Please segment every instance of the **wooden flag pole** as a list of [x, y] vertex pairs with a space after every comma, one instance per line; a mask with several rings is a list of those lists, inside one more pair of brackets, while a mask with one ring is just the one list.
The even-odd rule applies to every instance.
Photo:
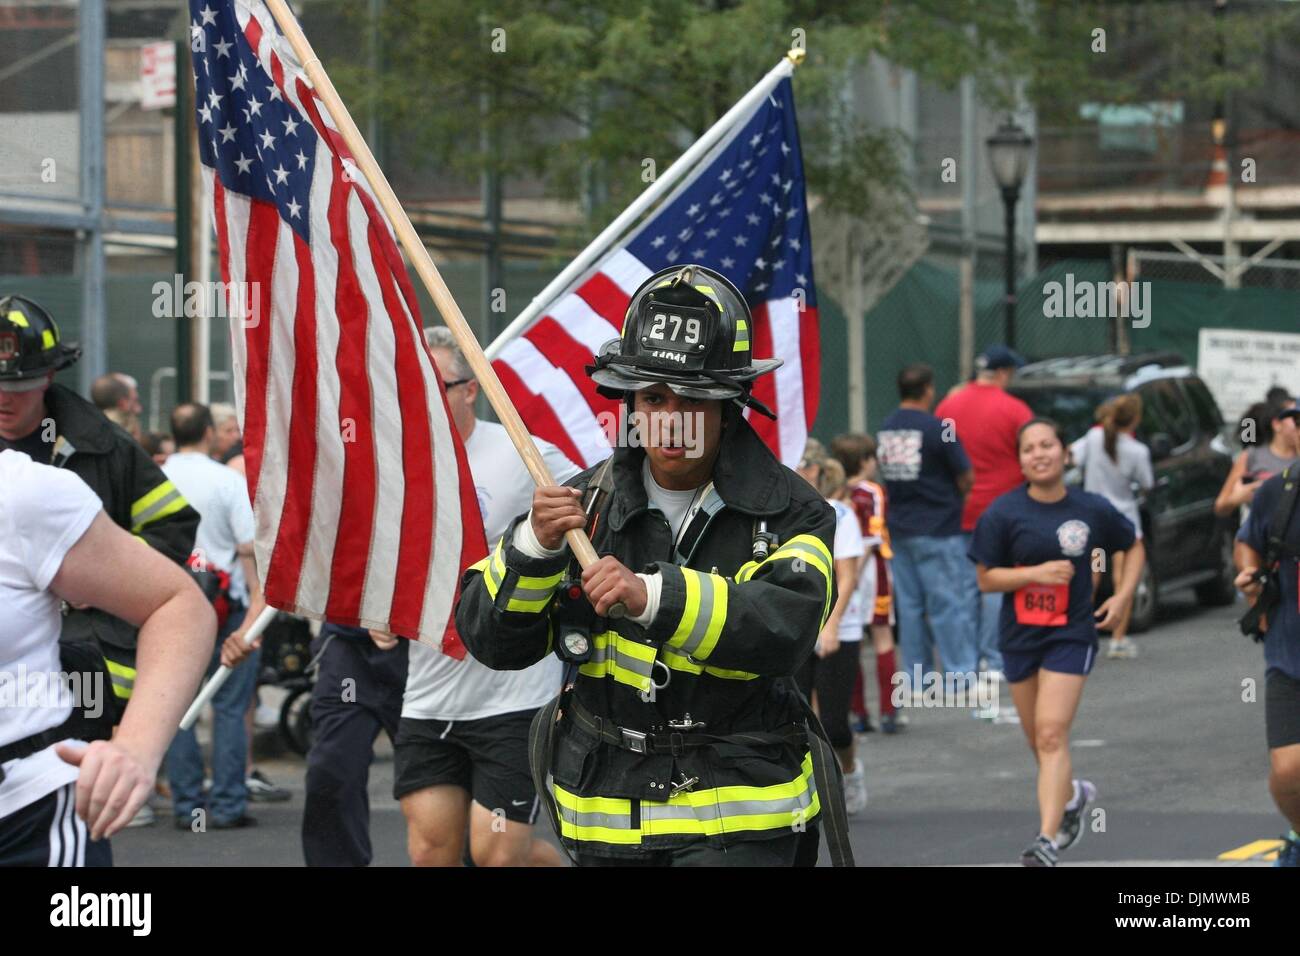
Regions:
[[[265, 0], [267, 6], [303, 67], [393, 227], [398, 239], [464, 355], [482, 390], [510, 437], [537, 487], [552, 486], [556, 483], [513, 404], [384, 175], [285, 0]], [[584, 530], [566, 531], [566, 540], [583, 568], [597, 561], [597, 556]]]

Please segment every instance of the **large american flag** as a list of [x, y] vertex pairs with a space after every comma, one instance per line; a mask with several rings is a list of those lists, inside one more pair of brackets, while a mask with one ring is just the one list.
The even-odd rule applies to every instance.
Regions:
[[388, 223], [302, 68], [261, 0], [190, 0], [199, 153], [211, 194], [223, 281], [249, 293], [251, 317], [231, 316], [235, 392], [242, 418], [247, 478], [256, 518], [256, 559], [269, 605], [338, 623], [376, 628], [430, 643], [457, 657], [464, 654], [450, 623], [461, 570], [487, 552], [466, 454], [450, 420], [441, 383], [423, 338], [418, 303]]
[[779, 414], [777, 422], [754, 414], [748, 420], [781, 460], [793, 466], [801, 456], [818, 406], [820, 361], [818, 323], [803, 169], [791, 82], [787, 77], [724, 137], [635, 231], [498, 352], [494, 367], [531, 432], [559, 446], [572, 460], [589, 466], [609, 456], [609, 444], [596, 416], [616, 412], [616, 403], [599, 396], [584, 370], [605, 341], [618, 337], [632, 293], [650, 275], [673, 264], [698, 263], [722, 272], [743, 292], [753, 312], [754, 358], [781, 357], [785, 365], [755, 382], [754, 395]]

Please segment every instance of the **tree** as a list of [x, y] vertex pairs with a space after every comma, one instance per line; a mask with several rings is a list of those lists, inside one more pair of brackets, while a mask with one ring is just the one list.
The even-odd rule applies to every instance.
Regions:
[[[1078, 106], [1085, 101], [1132, 102], [1171, 96], [1209, 101], [1258, 82], [1256, 53], [1283, 24], [1296, 22], [1289, 5], [1253, 4], [1250, 16], [1213, 17], [1205, 0], [1133, 3], [1036, 0], [507, 0], [446, 2], [386, 0], [380, 30], [385, 64], [378, 84], [355, 61], [330, 66], [348, 101], [379, 110], [390, 130], [389, 143], [440, 168], [471, 176], [489, 167], [505, 175], [542, 177], [550, 195], [585, 201], [591, 226], [602, 225], [644, 188], [645, 159], [662, 170], [744, 93], [794, 43], [806, 43], [807, 56], [795, 79], [809, 189], [833, 210], [866, 216], [880, 191], [905, 189], [899, 161], [907, 143], [842, 106], [846, 84], [873, 53], [917, 72], [923, 80], [950, 88], [966, 75], [975, 76], [982, 99], [996, 107], [1012, 107], [1023, 94], [1052, 124], [1080, 123]], [[367, 5], [348, 0], [342, 5], [360, 37], [368, 30]], [[1097, 53], [1094, 36], [1105, 29], [1107, 51], [1128, 50], [1124, 56]], [[1218, 66], [1208, 51], [1221, 41], [1228, 55]], [[1135, 48], [1161, 67], [1152, 76]]]

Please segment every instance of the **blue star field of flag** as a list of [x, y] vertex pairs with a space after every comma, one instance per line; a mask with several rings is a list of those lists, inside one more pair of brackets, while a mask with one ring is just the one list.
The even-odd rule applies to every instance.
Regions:
[[[318, 135], [306, 117], [286, 99], [259, 62], [237, 20], [232, 0], [190, 0], [190, 41], [195, 77], [195, 102], [200, 162], [215, 170], [226, 190], [275, 204], [285, 221], [306, 241], [309, 237], [309, 195]], [[291, 76], [286, 62], [286, 81]]]
[[688, 186], [643, 225], [626, 248], [653, 272], [676, 264], [697, 263], [717, 270], [735, 283], [753, 307], [764, 301], [789, 297], [802, 288], [807, 306], [816, 306], [804, 179], [791, 80], [783, 79], [729, 144]]

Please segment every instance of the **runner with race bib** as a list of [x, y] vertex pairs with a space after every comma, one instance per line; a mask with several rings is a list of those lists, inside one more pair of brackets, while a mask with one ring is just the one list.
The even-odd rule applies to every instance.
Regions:
[[[981, 592], [1004, 592], [998, 636], [1005, 672], [1025, 736], [1038, 764], [1039, 834], [1020, 856], [1025, 866], [1056, 866], [1058, 852], [1075, 844], [1082, 835], [1085, 809], [1097, 792], [1088, 780], [1074, 780], [1068, 744], [1070, 729], [1098, 648], [1098, 633], [1121, 619], [1130, 607], [1146, 553], [1131, 523], [1106, 498], [1064, 485], [1065, 447], [1057, 424], [1037, 417], [1019, 429], [1018, 459], [1027, 483], [997, 498], [978, 520], [968, 556], [976, 563]], [[1124, 552], [1122, 575], [1114, 595], [1093, 612], [1092, 570], [1103, 567], [1115, 552]]]

